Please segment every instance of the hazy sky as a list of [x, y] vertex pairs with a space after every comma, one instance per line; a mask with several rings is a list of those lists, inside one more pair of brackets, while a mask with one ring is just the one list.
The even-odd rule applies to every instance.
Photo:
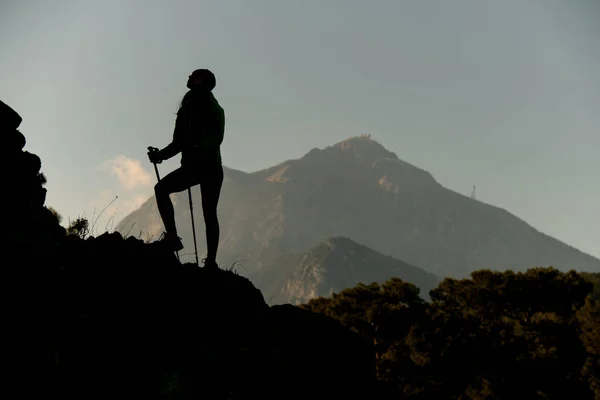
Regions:
[[[47, 205], [55, 207], [66, 219], [98, 211], [119, 195], [110, 211], [118, 220], [153, 193], [154, 172], [146, 157], [146, 146], [164, 147], [171, 139], [176, 110], [189, 73], [196, 68], [210, 68], [218, 78], [215, 94], [226, 110], [227, 122], [222, 154], [225, 166], [252, 172], [365, 132], [406, 161], [431, 172], [442, 185], [467, 195], [476, 184], [478, 199], [507, 209], [538, 229], [597, 257], [600, 252], [600, 0], [371, 0], [213, 0], [134, 0], [0, 0], [0, 98], [23, 115], [21, 129], [28, 141], [25, 149], [40, 156], [48, 179]], [[179, 166], [178, 157], [160, 166], [162, 175]]]

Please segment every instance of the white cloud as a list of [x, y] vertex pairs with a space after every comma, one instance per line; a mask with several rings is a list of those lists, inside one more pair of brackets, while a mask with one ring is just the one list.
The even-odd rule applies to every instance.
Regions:
[[151, 185], [151, 176], [142, 166], [140, 160], [131, 159], [123, 155], [119, 155], [106, 161], [100, 165], [100, 169], [109, 172], [113, 175], [116, 175], [123, 188], [129, 191], [141, 187], [146, 187]]

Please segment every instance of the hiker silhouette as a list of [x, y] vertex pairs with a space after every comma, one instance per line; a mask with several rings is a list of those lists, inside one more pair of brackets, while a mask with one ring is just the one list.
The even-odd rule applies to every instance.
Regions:
[[217, 209], [223, 178], [223, 172], [220, 146], [224, 137], [225, 113], [212, 92], [216, 84], [215, 74], [206, 69], [197, 69], [188, 77], [187, 86], [189, 90], [183, 97], [177, 115], [172, 142], [162, 149], [149, 147], [148, 158], [155, 166], [181, 152], [181, 166], [158, 181], [154, 188], [157, 204], [165, 229], [160, 241], [174, 251], [182, 250], [183, 245], [178, 235], [170, 194], [183, 191], [199, 184], [201, 189], [202, 207], [206, 230], [207, 256], [203, 261], [206, 267], [217, 267], [216, 258], [220, 231], [217, 215]]

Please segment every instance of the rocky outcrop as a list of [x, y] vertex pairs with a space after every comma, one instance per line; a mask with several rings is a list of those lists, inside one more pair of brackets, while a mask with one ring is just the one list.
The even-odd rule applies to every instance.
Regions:
[[27, 151], [25, 136], [18, 130], [22, 120], [21, 116], [5, 103], [0, 101], [0, 138], [2, 150], [0, 165], [2, 172], [2, 201], [4, 212], [4, 228], [0, 237], [2, 248], [2, 293], [4, 337], [6, 345], [3, 356], [9, 366], [5, 375], [12, 387], [20, 387], [20, 393], [24, 398], [33, 394], [28, 391], [41, 387], [51, 387], [52, 379], [48, 369], [44, 368], [52, 359], [52, 348], [54, 329], [53, 320], [56, 261], [56, 251], [65, 233], [52, 212], [44, 206], [46, 191], [44, 187], [46, 180], [41, 171], [41, 161], [38, 156]]

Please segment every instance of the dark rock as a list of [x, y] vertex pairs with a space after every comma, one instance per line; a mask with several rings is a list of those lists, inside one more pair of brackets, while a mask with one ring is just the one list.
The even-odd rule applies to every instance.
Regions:
[[29, 176], [36, 176], [40, 171], [42, 165], [40, 157], [34, 154], [27, 151], [24, 151], [21, 156], [22, 159], [20, 163], [21, 169], [23, 173]]
[[0, 132], [4, 133], [4, 131], [12, 131], [18, 129], [19, 125], [21, 124], [22, 120], [21, 116], [14, 110], [4, 102], [0, 101]]
[[3, 142], [3, 146], [4, 146], [7, 152], [17, 152], [23, 149], [26, 143], [26, 140], [23, 134], [17, 130], [10, 130], [5, 133], [3, 139], [2, 137]]

